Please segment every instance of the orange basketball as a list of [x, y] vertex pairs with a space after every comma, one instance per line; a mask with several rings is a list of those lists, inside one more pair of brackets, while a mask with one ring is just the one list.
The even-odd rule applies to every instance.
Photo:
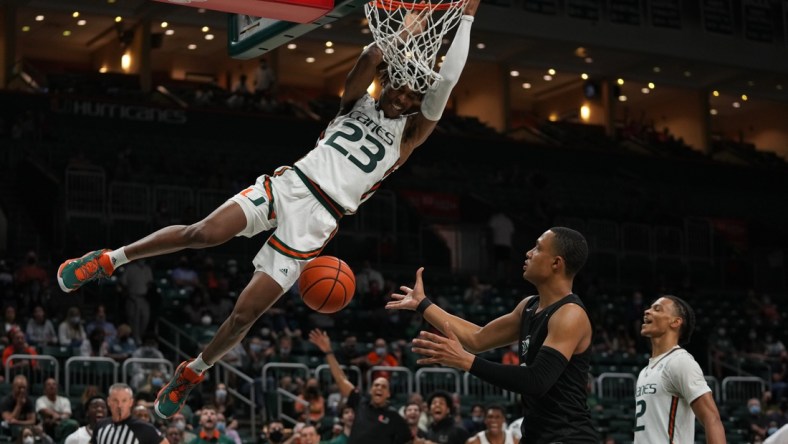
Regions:
[[313, 310], [323, 313], [334, 313], [345, 307], [351, 301], [355, 291], [355, 277], [353, 272], [345, 262], [333, 256], [320, 256], [308, 263], [299, 277], [299, 290], [304, 303]]

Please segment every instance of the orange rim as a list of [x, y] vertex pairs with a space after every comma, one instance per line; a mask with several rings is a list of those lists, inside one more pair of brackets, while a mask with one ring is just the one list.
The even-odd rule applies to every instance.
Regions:
[[464, 4], [463, 0], [451, 2], [440, 3], [434, 5], [428, 2], [421, 2], [419, 3], [395, 0], [375, 0], [374, 3], [377, 8], [389, 11], [393, 11], [402, 8], [421, 11], [426, 9], [437, 10], [441, 11], [460, 6]]

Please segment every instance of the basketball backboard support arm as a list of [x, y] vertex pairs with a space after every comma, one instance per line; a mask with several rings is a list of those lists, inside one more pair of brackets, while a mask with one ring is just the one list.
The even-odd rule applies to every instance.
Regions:
[[229, 14], [228, 21], [228, 54], [232, 57], [238, 59], [252, 59], [324, 25], [331, 23], [347, 15], [363, 9], [363, 5], [369, 0], [345, 0], [337, 2], [334, 8], [323, 16], [316, 19], [309, 23], [299, 23], [266, 18], [262, 18], [239, 14]]

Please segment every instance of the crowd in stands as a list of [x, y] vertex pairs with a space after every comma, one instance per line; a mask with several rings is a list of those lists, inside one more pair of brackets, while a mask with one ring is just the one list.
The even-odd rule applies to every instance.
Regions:
[[[7, 259], [0, 262], [0, 292], [3, 302], [3, 369], [16, 376], [2, 383], [8, 396], [0, 405], [17, 413], [8, 423], [7, 436], [48, 436], [55, 442], [62, 442], [79, 427], [106, 413], [106, 408], [89, 404], [101, 388], [91, 387], [80, 397], [64, 396], [55, 379], [35, 379], [35, 359], [9, 358], [12, 354], [46, 354], [66, 350], [65, 356], [105, 356], [120, 362], [130, 357], [173, 358], [159, 347], [155, 324], [139, 318], [130, 299], [144, 299], [148, 303], [177, 294], [182, 305], [171, 305], [161, 314], [190, 332], [200, 344], [232, 310], [233, 299], [245, 284], [249, 273], [233, 258], [218, 266], [210, 256], [179, 256], [173, 264], [138, 262], [125, 266], [105, 287], [114, 300], [88, 306], [67, 305], [67, 298], [52, 287], [53, 271], [38, 261], [35, 251], [18, 261]], [[246, 427], [247, 407], [229, 394], [229, 387], [246, 394], [254, 391], [259, 402], [257, 414], [266, 421], [260, 432], [269, 442], [310, 443], [314, 432], [322, 441], [339, 443], [349, 431], [353, 417], [336, 383], [288, 374], [271, 374], [263, 381], [261, 370], [267, 363], [303, 363], [313, 368], [326, 362], [322, 352], [310, 342], [307, 333], [315, 327], [331, 332], [336, 357], [341, 364], [358, 367], [364, 375], [369, 367], [380, 365], [418, 368], [408, 343], [424, 326], [418, 314], [385, 311], [386, 298], [405, 277], [376, 270], [368, 260], [356, 265], [358, 288], [353, 304], [333, 317], [306, 310], [293, 289], [257, 322], [248, 337], [225, 357], [224, 361], [254, 379], [254, 383], [228, 387], [219, 381], [204, 383], [183, 412], [167, 422], [150, 413], [155, 394], [171, 375], [169, 366], [136, 364], [129, 381], [138, 403], [132, 414], [157, 425], [171, 442], [211, 442], [209, 436], [225, 436], [236, 444], [258, 438]], [[783, 343], [786, 334], [780, 305], [768, 295], [752, 293], [737, 302], [703, 302], [691, 289], [684, 290], [702, 317], [697, 337], [708, 341], [710, 374], [720, 380], [737, 372], [729, 363], [739, 360], [766, 367], [767, 391], [745, 404], [720, 406], [730, 426], [754, 436], [764, 437], [788, 421], [788, 354]], [[635, 290], [629, 297], [612, 297], [601, 283], [593, 279], [581, 281], [577, 290], [587, 301], [595, 327], [593, 374], [608, 371], [637, 372], [647, 357], [646, 342], [639, 337], [640, 321], [651, 296]], [[456, 394], [440, 401], [425, 402], [416, 393], [409, 397], [391, 396], [414, 434], [427, 436], [448, 412], [460, 443], [499, 419], [510, 423], [520, 415], [518, 403], [510, 402], [492, 411], [484, 405], [469, 405]], [[455, 281], [434, 289], [436, 303], [459, 310], [469, 319], [480, 322], [491, 319], [495, 311], [509, 311], [523, 295], [483, 281], [479, 276], [469, 276], [466, 281]], [[284, 403], [284, 413], [298, 421], [294, 424], [275, 416], [275, 389], [290, 391], [298, 401]], [[511, 348], [486, 355], [490, 359], [518, 366], [517, 353]], [[626, 412], [629, 405], [614, 407], [601, 402], [589, 392], [589, 405], [602, 416], [604, 409], [619, 408]], [[736, 317], [718, 313], [723, 308], [736, 311]], [[622, 367], [621, 356], [630, 358], [631, 367]], [[24, 408], [13, 409], [14, 401], [26, 404]], [[379, 371], [372, 378], [392, 376]], [[371, 387], [357, 387], [362, 394]]]

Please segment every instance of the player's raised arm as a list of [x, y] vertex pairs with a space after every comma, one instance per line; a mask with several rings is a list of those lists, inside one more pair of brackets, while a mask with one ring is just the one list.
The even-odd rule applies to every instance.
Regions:
[[469, 0], [464, 9], [454, 38], [439, 71], [440, 79], [423, 95], [420, 112], [413, 116], [408, 123], [409, 127], [403, 142], [403, 149], [405, 157], [414, 149], [423, 143], [433, 130], [440, 119], [449, 99], [452, 90], [459, 80], [467, 59], [470, 43], [470, 34], [472, 25], [480, 0]]
[[359, 57], [346, 79], [344, 92], [341, 99], [339, 115], [345, 115], [359, 99], [365, 95], [368, 87], [374, 80], [378, 66], [383, 62], [383, 52], [373, 43], [366, 47]]
[[329, 364], [331, 374], [335, 381], [343, 398], [345, 398], [356, 388], [348, 379], [337, 360], [333, 352], [330, 339], [326, 333], [319, 329], [315, 329], [309, 332], [309, 341], [313, 344], [325, 354], [327, 363]]

